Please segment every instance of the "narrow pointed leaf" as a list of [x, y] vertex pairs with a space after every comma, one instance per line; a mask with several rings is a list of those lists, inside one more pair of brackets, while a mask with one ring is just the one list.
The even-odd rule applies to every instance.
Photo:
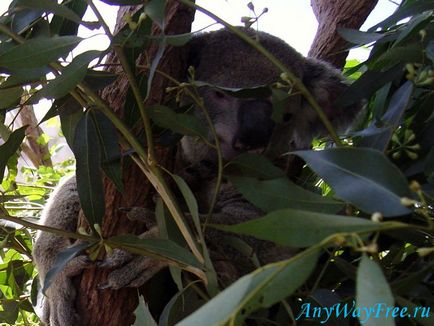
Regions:
[[239, 169], [244, 176], [251, 176], [256, 177], [262, 179], [272, 179], [281, 177], [285, 174], [283, 171], [272, 164], [272, 162], [263, 156], [249, 153], [245, 153], [238, 155], [235, 159], [231, 160], [228, 166], [234, 166]]
[[243, 320], [252, 312], [260, 308], [269, 307], [290, 295], [305, 282], [316, 265], [318, 254], [318, 249], [310, 249], [299, 254], [291, 259], [267, 265], [241, 278], [211, 300], [192, 314], [177, 324], [179, 326], [194, 326], [199, 325], [203, 326], [220, 325], [242, 325]]
[[78, 123], [75, 129], [75, 135], [73, 147], [73, 151], [76, 159], [76, 175], [78, 192], [82, 209], [90, 225], [101, 224], [105, 209], [104, 192], [100, 170], [101, 164], [101, 156], [98, 135], [91, 114], [84, 115]]
[[31, 39], [0, 54], [0, 67], [5, 67], [11, 70], [27, 68], [35, 68], [46, 65], [69, 53], [81, 40], [81, 38], [74, 36], [55, 36], [50, 38], [46, 37]]
[[87, 67], [91, 61], [101, 55], [101, 51], [89, 51], [79, 55], [67, 66], [63, 70], [61, 75], [52, 80], [33, 96], [27, 103], [34, 104], [43, 98], [50, 99], [58, 99], [68, 94], [72, 90], [85, 78], [87, 71]]
[[50, 286], [54, 280], [57, 274], [63, 270], [69, 261], [70, 261], [83, 251], [92, 245], [88, 243], [81, 243], [70, 247], [66, 249], [58, 254], [54, 263], [50, 270], [47, 272], [42, 290], [43, 294]]
[[159, 105], [158, 105], [147, 108], [154, 123], [160, 127], [168, 129], [180, 134], [185, 135], [199, 136], [205, 138], [207, 134], [207, 132], [205, 128], [195, 116], [187, 114], [181, 113], [177, 113], [167, 107]]
[[20, 101], [21, 97], [23, 93], [23, 89], [22, 88], [18, 86], [19, 87], [15, 87], [4, 89], [0, 89], [0, 109], [4, 109], [11, 108], [17, 105]]
[[61, 5], [54, 1], [50, 0], [18, 0], [15, 5], [15, 8], [38, 9], [44, 12], [51, 13], [55, 15], [63, 17], [80, 24], [81, 19], [76, 13], [67, 7], [63, 5]]
[[3, 179], [6, 166], [10, 157], [15, 154], [20, 147], [25, 136], [25, 133], [27, 126], [23, 126], [10, 134], [8, 139], [4, 144], [0, 145], [0, 184]]
[[194, 256], [189, 251], [170, 240], [157, 238], [151, 239], [141, 239], [136, 236], [127, 235], [113, 236], [107, 240], [112, 245], [119, 246], [120, 244], [124, 248], [133, 253], [153, 256], [157, 258], [164, 258], [185, 266], [192, 266], [197, 268], [201, 268], [200, 264]]
[[98, 111], [94, 115], [94, 119], [101, 147], [102, 163], [102, 167], [106, 175], [115, 185], [118, 191], [123, 192], [122, 172], [121, 161], [121, 154], [119, 146], [117, 132], [115, 127], [107, 117]]
[[325, 214], [292, 209], [285, 209], [272, 212], [261, 218], [234, 225], [211, 225], [214, 227], [226, 231], [253, 236], [260, 239], [271, 241], [283, 246], [298, 247], [307, 247], [315, 244], [336, 233], [364, 233], [384, 230], [401, 227], [405, 227], [405, 223], [391, 222], [380, 223], [365, 219], [356, 217]]
[[358, 318], [363, 325], [371, 326], [378, 325], [391, 326], [395, 325], [393, 316], [389, 315], [387, 318], [384, 314], [379, 314], [378, 318], [369, 318], [364, 311], [366, 308], [375, 307], [380, 304], [383, 309], [394, 306], [394, 298], [389, 285], [381, 269], [377, 263], [370, 259], [365, 255], [363, 255], [357, 271], [357, 281], [356, 286], [357, 290], [356, 295], [356, 305], [361, 311], [361, 316]]
[[407, 181], [398, 168], [389, 161], [382, 152], [366, 148], [337, 148], [318, 151], [298, 151], [293, 154], [302, 157], [313, 170], [332, 186], [337, 196], [357, 206], [361, 209], [369, 213], [379, 212], [386, 216], [394, 216], [408, 214], [412, 211], [401, 204], [401, 197], [410, 197], [410, 193]]
[[327, 213], [335, 213], [343, 208], [343, 204], [329, 197], [325, 197], [306, 190], [290, 181], [286, 178], [281, 178], [262, 181], [255, 178], [247, 177], [235, 177], [228, 177], [231, 182], [243, 196], [260, 209], [266, 212], [287, 208], [291, 208], [296, 209]]

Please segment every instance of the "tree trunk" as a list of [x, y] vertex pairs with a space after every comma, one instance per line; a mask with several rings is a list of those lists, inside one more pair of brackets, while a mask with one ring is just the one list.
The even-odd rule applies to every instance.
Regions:
[[348, 43], [338, 33], [338, 28], [346, 28], [359, 29], [370, 13], [374, 8], [379, 0], [362, 0], [358, 1], [338, 0], [311, 0], [312, 7], [319, 24], [315, 38], [309, 52], [309, 56], [324, 60], [330, 63], [340, 70], [345, 65], [345, 61], [348, 54]]
[[[108, 290], [98, 290], [97, 285], [105, 282], [109, 270], [93, 268], [84, 272], [80, 280], [77, 280], [78, 286], [77, 308], [83, 325], [102, 325], [106, 326], [131, 325], [135, 318], [133, 314], [138, 302], [137, 289], [125, 288], [116, 291]], [[144, 231], [144, 227], [130, 221], [119, 211], [119, 207], [131, 207], [135, 206], [148, 207], [153, 206], [152, 199], [153, 189], [143, 174], [133, 162], [124, 163], [124, 172], [123, 177], [125, 193], [119, 193], [111, 182], [105, 180], [105, 192], [106, 210], [103, 227], [103, 233], [104, 237], [120, 234], [133, 233], [137, 234]], [[177, 34], [190, 32], [194, 11], [186, 8], [175, 1], [169, 0], [166, 7], [166, 27], [165, 34]], [[158, 69], [175, 78], [182, 80], [186, 68], [186, 56], [185, 49], [181, 48], [167, 47]], [[115, 83], [111, 85], [102, 92], [102, 96], [118, 116], [123, 116], [123, 107], [127, 91], [129, 86], [125, 75], [121, 75]], [[150, 105], [164, 102], [166, 88], [171, 85], [168, 80], [156, 74], [153, 80], [150, 96], [146, 104]], [[158, 45], [155, 41], [149, 47], [138, 60], [138, 64], [147, 65], [157, 51]], [[170, 153], [166, 150], [156, 148], [156, 157], [163, 166], [168, 166], [167, 162], [174, 161]], [[138, 7], [121, 7], [118, 14], [117, 25], [117, 31], [122, 23], [122, 18], [126, 11], [135, 11]], [[108, 64], [119, 62], [113, 54], [108, 57]], [[152, 33], [156, 36], [159, 32], [155, 25]]]

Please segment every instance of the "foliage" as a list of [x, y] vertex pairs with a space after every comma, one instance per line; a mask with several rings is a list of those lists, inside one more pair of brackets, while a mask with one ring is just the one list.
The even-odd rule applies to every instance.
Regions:
[[[164, 105], [145, 109], [143, 104], [166, 45], [183, 45], [190, 35], [150, 37], [152, 22], [164, 26], [164, 1], [152, 0], [134, 15], [125, 19], [127, 23], [116, 35], [111, 35], [102, 17], [96, 22], [83, 21], [82, 17], [88, 6], [100, 16], [91, 1], [78, 0], [58, 1], [14, 0], [7, 13], [0, 17], [0, 69], [2, 76], [0, 87], [0, 132], [3, 143], [0, 147], [1, 219], [16, 223], [1, 226], [2, 262], [0, 272], [0, 322], [29, 324], [36, 321], [29, 299], [35, 288], [31, 251], [31, 233], [39, 228], [32, 220], [43, 205], [51, 188], [68, 169], [68, 163], [54, 167], [24, 168], [19, 177], [17, 164], [25, 127], [14, 130], [4, 124], [5, 114], [25, 105], [36, 104], [43, 98], [54, 100], [44, 120], [59, 114], [63, 132], [76, 157], [77, 180], [82, 208], [92, 227], [90, 255], [105, 247], [123, 248], [136, 253], [162, 257], [172, 262], [172, 275], [180, 288], [161, 314], [160, 323], [166, 325], [179, 321], [185, 299], [194, 307], [201, 307], [182, 321], [181, 325], [241, 324], [247, 320], [256, 326], [269, 323], [286, 324], [294, 322], [307, 303], [324, 308], [346, 303], [353, 307], [352, 314], [327, 320], [333, 324], [351, 324], [351, 318], [367, 319], [360, 311], [380, 303], [405, 307], [412, 313], [415, 306], [432, 307], [434, 302], [432, 287], [433, 260], [434, 132], [434, 31], [433, 0], [405, 0], [393, 15], [367, 32], [343, 30], [341, 35], [355, 45], [372, 44], [369, 60], [347, 70], [347, 74], [357, 79], [335, 105], [345, 107], [366, 99], [366, 110], [358, 131], [338, 138], [333, 128], [327, 127], [338, 148], [330, 148], [329, 141], [321, 142], [322, 150], [292, 152], [307, 162], [297, 186], [265, 157], [244, 154], [225, 165], [218, 178], [228, 178], [247, 199], [267, 213], [263, 218], [237, 225], [217, 225], [213, 227], [268, 240], [298, 249], [292, 258], [264, 266], [243, 277], [215, 296], [217, 290], [200, 223], [196, 198], [180, 176], [172, 175], [196, 224], [193, 231], [189, 228], [159, 165], [153, 164], [156, 139], [166, 129], [176, 134], [196, 135], [204, 141], [204, 129], [190, 112]], [[166, 223], [166, 239], [142, 240], [132, 236], [115, 237], [101, 241], [99, 233], [105, 207], [101, 177], [103, 173], [122, 191], [121, 148], [143, 171], [161, 196], [156, 213], [159, 224]], [[131, 109], [122, 121], [98, 95], [98, 91], [114, 81], [114, 74], [97, 69], [107, 51], [89, 51], [70, 59], [69, 54], [82, 40], [76, 36], [79, 24], [90, 29], [101, 25], [112, 41], [109, 49], [116, 53], [130, 84], [125, 106]], [[157, 39], [160, 48], [145, 77], [137, 76], [134, 64], [141, 49]], [[272, 92], [287, 98], [293, 88], [312, 100], [305, 88], [283, 66], [281, 88]], [[193, 91], [200, 83], [178, 83], [169, 91], [191, 97], [199, 108], [202, 104]], [[181, 281], [179, 269], [191, 271], [201, 280], [208, 278], [208, 287]], [[409, 324], [433, 325], [433, 316], [426, 312], [404, 320]], [[55, 274], [77, 251], [73, 248], [59, 259], [51, 275]], [[248, 97], [264, 91], [260, 89], [221, 91]], [[136, 0], [104, 0], [107, 4], [124, 5], [143, 3]], [[152, 320], [148, 310], [136, 310], [137, 320]], [[244, 242], [232, 240], [231, 244], [237, 251], [249, 250]], [[263, 54], [274, 64], [280, 65], [268, 52]], [[142, 135], [135, 132], [144, 131], [147, 147], [142, 147]], [[204, 289], [214, 298], [205, 303]], [[316, 103], [311, 103], [321, 115], [321, 110]], [[394, 324], [391, 317], [381, 322]], [[285, 85], [294, 86], [285, 94]], [[254, 41], [250, 40], [253, 46], [262, 51]], [[277, 103], [275, 117], [279, 116]]]

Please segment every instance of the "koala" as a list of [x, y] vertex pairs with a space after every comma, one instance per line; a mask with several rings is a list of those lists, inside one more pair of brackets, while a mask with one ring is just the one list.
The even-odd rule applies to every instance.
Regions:
[[[224, 160], [229, 160], [246, 151], [261, 152], [266, 148], [277, 126], [272, 117], [273, 108], [270, 98], [236, 98], [225, 92], [220, 88], [249, 88], [279, 82], [281, 71], [253, 48], [227, 29], [197, 35], [189, 44], [189, 62], [195, 69], [195, 80], [206, 82], [206, 86], [199, 87], [198, 91], [214, 125]], [[334, 101], [348, 87], [341, 73], [326, 63], [312, 58], [305, 58], [280, 39], [269, 34], [245, 28], [240, 28], [248, 35], [255, 38], [303, 82], [335, 126], [341, 130], [349, 126], [359, 111], [360, 107], [334, 108]], [[200, 210], [206, 213], [215, 184], [217, 159], [215, 150], [191, 136], [184, 136], [180, 141], [177, 173], [183, 177], [197, 196]], [[45, 301], [42, 305], [42, 321], [51, 326], [61, 326], [78, 325], [74, 307], [75, 290], [70, 279], [89, 264], [85, 257], [78, 256], [65, 267], [47, 291]], [[115, 268], [108, 277], [107, 282], [99, 287], [116, 289], [125, 286], [139, 287], [167, 264], [145, 257], [138, 257], [120, 250], [115, 250], [113, 254], [99, 265], [104, 268]], [[72, 176], [55, 190], [43, 212], [42, 222], [47, 225], [75, 232], [80, 207], [75, 180]], [[256, 267], [248, 257], [244, 257], [234, 249], [221, 247], [222, 232], [207, 228], [206, 239], [221, 285], [226, 286]], [[296, 148], [307, 148], [314, 136], [326, 133], [313, 109], [302, 98], [297, 102], [291, 102], [285, 110], [284, 120], [291, 132], [286, 142]], [[260, 217], [264, 213], [245, 200], [229, 182], [224, 182], [215, 205], [212, 223], [234, 224]], [[58, 253], [72, 244], [70, 240], [40, 231], [35, 242], [33, 254], [42, 284]], [[265, 241], [243, 238], [252, 247], [258, 258], [260, 265], [289, 257], [290, 252]], [[145, 210], [132, 209], [130, 215], [149, 224], [149, 230], [142, 237], [155, 237], [158, 233], [151, 213]], [[199, 109], [195, 113], [205, 125], [205, 118]], [[214, 138], [209, 133], [210, 141]]]

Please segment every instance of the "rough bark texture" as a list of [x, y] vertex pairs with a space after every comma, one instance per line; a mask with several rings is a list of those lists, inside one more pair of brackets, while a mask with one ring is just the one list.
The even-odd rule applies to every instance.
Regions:
[[28, 105], [23, 105], [18, 116], [21, 126], [28, 125], [28, 127], [26, 130], [26, 142], [22, 146], [22, 150], [24, 154], [28, 157], [31, 162], [35, 167], [43, 166], [52, 167], [52, 162], [50, 156], [49, 150], [47, 145], [38, 143], [38, 138], [43, 134], [43, 130], [38, 126], [38, 122], [35, 115], [33, 107]]
[[[102, 325], [107, 326], [130, 325], [134, 320], [133, 312], [137, 305], [137, 289], [125, 288], [117, 291], [105, 290], [98, 290], [97, 285], [105, 282], [108, 271], [100, 269], [92, 268], [84, 272], [80, 280], [76, 280], [79, 285], [77, 306], [83, 325]], [[152, 188], [141, 171], [130, 161], [124, 168], [124, 173], [123, 177], [125, 190], [122, 194], [117, 191], [112, 183], [105, 181], [106, 214], [104, 218], [103, 233], [105, 237], [117, 234], [140, 233], [146, 230], [135, 222], [131, 222], [119, 211], [119, 207], [130, 207], [134, 206], [149, 207], [152, 203]], [[166, 9], [166, 34], [176, 34], [190, 32], [194, 12], [182, 6], [177, 1], [168, 1]], [[160, 62], [159, 69], [176, 78], [181, 79], [186, 68], [186, 54], [184, 49], [169, 47]], [[122, 75], [117, 81], [102, 92], [102, 96], [113, 110], [122, 117], [125, 97], [128, 87], [126, 76]], [[147, 105], [164, 102], [166, 87], [171, 86], [168, 81], [157, 74], [154, 78], [151, 93]], [[159, 46], [153, 42], [137, 62], [141, 65], [148, 65], [144, 58], [153, 58]], [[166, 161], [171, 161], [172, 157], [167, 150], [157, 149], [157, 158], [161, 164], [167, 166]], [[121, 24], [121, 18], [126, 11], [134, 11], [134, 8], [121, 7], [118, 16], [117, 24]], [[107, 63], [117, 63], [115, 56], [111, 54]], [[156, 35], [160, 32], [154, 26], [152, 34]]]
[[309, 56], [324, 60], [330, 63], [339, 69], [343, 68], [348, 52], [344, 50], [348, 48], [348, 44], [338, 33], [338, 28], [346, 28], [359, 29], [366, 19], [369, 14], [374, 8], [379, 0], [362, 0], [358, 1], [338, 0], [311, 0], [312, 7], [319, 24], [317, 32], [309, 53]]

